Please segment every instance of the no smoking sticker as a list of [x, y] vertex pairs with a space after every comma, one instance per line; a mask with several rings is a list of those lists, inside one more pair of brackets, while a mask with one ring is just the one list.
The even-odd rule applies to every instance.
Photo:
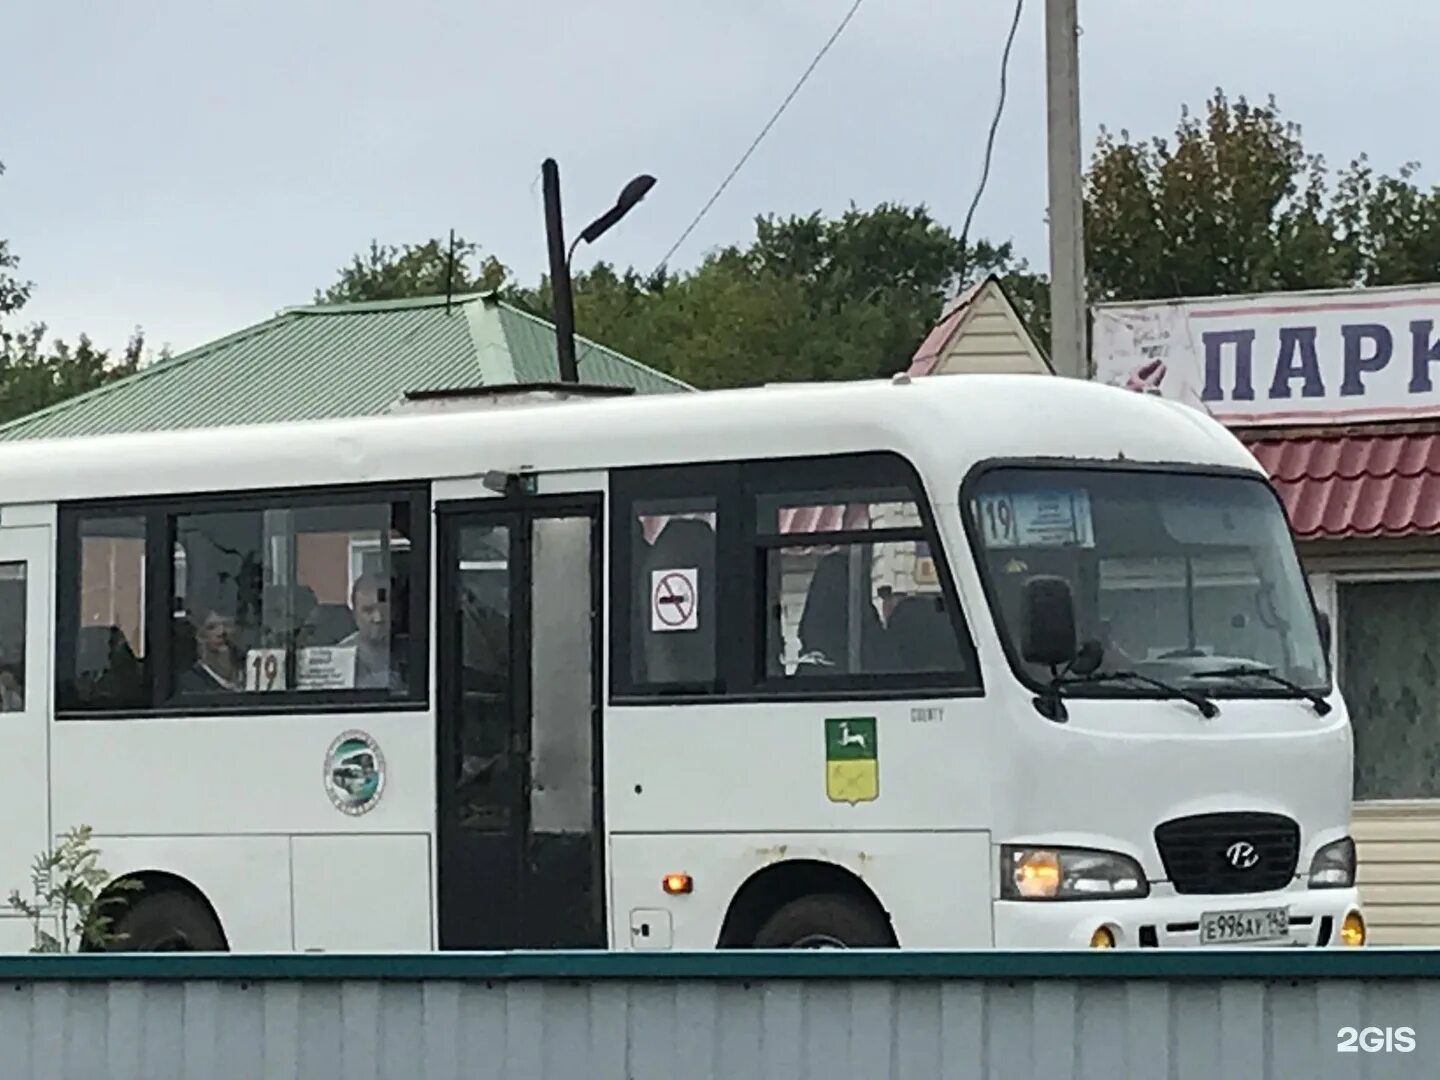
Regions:
[[698, 570], [693, 568], [652, 571], [651, 596], [651, 628], [653, 632], [690, 631], [698, 629]]

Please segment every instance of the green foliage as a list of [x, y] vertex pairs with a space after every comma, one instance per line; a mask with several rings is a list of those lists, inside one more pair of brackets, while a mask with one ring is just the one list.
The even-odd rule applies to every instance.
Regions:
[[111, 357], [109, 350], [99, 349], [83, 333], [74, 347], [56, 339], [46, 346], [44, 325], [33, 325], [19, 331], [6, 328], [3, 317], [17, 314], [29, 299], [33, 285], [14, 276], [20, 260], [9, 249], [8, 242], [0, 238], [0, 424], [100, 386], [139, 369], [144, 359], [144, 335], [137, 329], [120, 357]]
[[[998, 275], [1041, 346], [1049, 342], [1049, 282], [1016, 259], [1010, 244], [965, 243], [924, 208], [884, 203], [866, 210], [852, 206], [836, 217], [760, 215], [749, 243], [713, 251], [691, 270], [646, 275], [600, 262], [575, 277], [576, 327], [581, 334], [703, 388], [772, 381], [864, 378], [902, 369], [954, 291], [990, 272]], [[1440, 280], [1440, 190], [1423, 191], [1414, 183], [1415, 166], [1377, 177], [1361, 156], [1332, 185], [1323, 159], [1306, 151], [1299, 126], [1283, 118], [1273, 100], [1259, 106], [1217, 91], [1198, 115], [1183, 109], [1174, 137], [1137, 140], [1103, 130], [1085, 178], [1087, 259], [1091, 301], [1144, 299]], [[416, 247], [370, 247], [325, 295], [333, 299], [370, 299], [443, 293], [444, 243], [432, 241]], [[551, 318], [548, 280], [529, 290], [514, 284], [505, 266], [487, 258], [476, 275], [466, 270], [456, 291], [474, 289], [476, 280], [539, 314]]]
[[[1217, 90], [1198, 114], [1183, 110], [1173, 137], [1139, 140], [1102, 130], [1085, 178], [1087, 262], [1091, 301], [1440, 281], [1440, 188], [1421, 188], [1414, 163], [1382, 176], [1360, 155], [1332, 183], [1323, 159], [1306, 151], [1299, 126], [1283, 118], [1273, 99], [1260, 106]], [[852, 205], [838, 216], [761, 214], [749, 242], [710, 252], [692, 269], [649, 275], [600, 262], [575, 277], [574, 289], [578, 332], [703, 388], [786, 380], [845, 379], [887, 375], [903, 367], [951, 294], [985, 274], [998, 274], [1039, 343], [1049, 343], [1048, 282], [1016, 258], [1009, 243], [965, 242], [922, 207], [885, 203], [866, 210]], [[32, 285], [18, 276], [19, 258], [0, 239], [0, 423], [137, 371], [145, 363], [140, 332], [114, 357], [82, 336], [76, 344], [44, 343], [44, 328], [5, 329], [30, 297]], [[377, 301], [452, 293], [494, 292], [550, 318], [549, 281], [523, 288], [505, 265], [473, 243], [457, 237], [453, 265], [447, 239], [395, 246], [372, 241], [315, 299], [325, 302]]]
[[[33, 285], [16, 277], [15, 272], [19, 264], [19, 259], [10, 250], [8, 241], [0, 237], [0, 317], [6, 316], [18, 311], [27, 302]], [[4, 174], [4, 165], [0, 162], [0, 177]]]
[[1086, 177], [1086, 262], [1092, 301], [1144, 299], [1440, 281], [1440, 189], [1421, 190], [1413, 180], [1418, 166], [1409, 163], [1395, 176], [1376, 176], [1362, 155], [1340, 173], [1333, 190], [1323, 158], [1305, 151], [1299, 125], [1283, 120], [1273, 99], [1263, 107], [1216, 92], [1200, 117], [1183, 110], [1174, 138], [1135, 141], [1103, 131]]
[[34, 941], [31, 952], [68, 953], [81, 946], [102, 950], [123, 940], [113, 929], [113, 917], [106, 912], [126, 903], [123, 893], [137, 891], [144, 886], [130, 879], [111, 883], [110, 874], [99, 866], [100, 851], [92, 846], [92, 830], [88, 825], [69, 830], [54, 849], [35, 856], [31, 873], [31, 898], [25, 899], [18, 890], [12, 890], [7, 901], [10, 909], [27, 918], [32, 926]]
[[120, 356], [113, 358], [108, 350], [98, 348], [83, 334], [73, 347], [57, 339], [46, 346], [44, 341], [45, 326], [37, 325], [16, 333], [0, 332], [0, 423], [15, 419], [138, 371], [144, 360], [144, 336], [137, 330]]
[[479, 245], [456, 237], [452, 268], [449, 240], [431, 239], [420, 244], [382, 245], [372, 239], [368, 252], [354, 257], [349, 265], [338, 271], [338, 280], [325, 290], [316, 292], [316, 301], [332, 303], [378, 301], [447, 294], [447, 276], [451, 295], [502, 289], [511, 278], [508, 269], [491, 255], [481, 258]]
[[[924, 208], [883, 204], [868, 211], [853, 206], [837, 218], [763, 215], [755, 220], [755, 238], [746, 246], [730, 246], [711, 253], [692, 271], [648, 277], [601, 263], [574, 278], [576, 325], [581, 334], [702, 388], [748, 385], [774, 381], [870, 378], [903, 369], [953, 291], [992, 271], [1002, 276], [1035, 333], [1048, 336], [1048, 301], [1043, 280], [1014, 258], [1011, 245], [964, 244]], [[549, 283], [543, 279], [537, 291], [512, 293], [515, 300], [550, 318]]]
[[1440, 281], [1440, 186], [1423, 192], [1413, 179], [1419, 167], [1417, 163], [1406, 163], [1395, 177], [1376, 176], [1362, 154], [1341, 177], [1336, 200], [1336, 217], [1351, 244], [1358, 277], [1365, 285], [1378, 286]]

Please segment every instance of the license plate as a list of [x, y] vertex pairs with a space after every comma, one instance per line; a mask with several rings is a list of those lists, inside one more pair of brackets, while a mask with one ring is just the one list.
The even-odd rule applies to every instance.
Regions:
[[1203, 914], [1200, 921], [1200, 944], [1205, 945], [1238, 944], [1278, 940], [1288, 937], [1289, 925], [1289, 908], [1278, 908], [1215, 912]]

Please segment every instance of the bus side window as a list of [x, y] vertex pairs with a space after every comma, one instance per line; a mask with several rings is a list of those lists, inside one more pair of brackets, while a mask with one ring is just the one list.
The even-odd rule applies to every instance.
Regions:
[[27, 571], [25, 562], [0, 563], [0, 713], [23, 710], [25, 701], [27, 613], [26, 596]]
[[898, 601], [893, 608], [887, 626], [887, 631], [896, 659], [897, 670], [913, 672], [935, 672], [963, 670], [962, 657], [943, 597], [936, 595], [909, 595]]
[[927, 689], [979, 689], [979, 670], [961, 611], [957, 611], [918, 474], [898, 453], [869, 454], [639, 467], [611, 472], [611, 561], [612, 692], [622, 698], [718, 697], [878, 690], [904, 695]]
[[[891, 550], [904, 541], [838, 546], [833, 550], [796, 546], [769, 550], [770, 562], [783, 568], [770, 574], [766, 609], [782, 613], [794, 607], [791, 597], [803, 589], [803, 602], [788, 650], [791, 660], [783, 667], [791, 674], [804, 676], [843, 675], [950, 674], [970, 671], [943, 594], [916, 590], [897, 593], [893, 584], [874, 586], [871, 567], [897, 561]], [[778, 666], [787, 644], [783, 636], [768, 645], [771, 676], [783, 673]], [[771, 624], [771, 633], [785, 635], [785, 626]]]
[[648, 615], [640, 653], [649, 682], [697, 685], [715, 680], [715, 530], [705, 520], [673, 518], [667, 522], [649, 550], [639, 584], [646, 590], [645, 609]]
[[[680, 486], [672, 473], [653, 497], [648, 490], [618, 497], [614, 536], [619, 551], [629, 550], [617, 565], [611, 601], [621, 608], [615, 642], [621, 666], [617, 674], [624, 691], [643, 695], [714, 692], [718, 679], [717, 627], [721, 598], [717, 587], [719, 502], [714, 495], [693, 493], [706, 490], [703, 482], [684, 475], [686, 494], [670, 496], [664, 493]], [[637, 476], [635, 486], [649, 488], [647, 480]]]
[[143, 515], [89, 512], [66, 515], [62, 522], [61, 558], [56, 579], [61, 583], [57, 621], [57, 708], [63, 711], [80, 709], [125, 710], [148, 705], [145, 640], [143, 628], [147, 526]]
[[[852, 559], [850, 550], [840, 549], [820, 557], [810, 581], [798, 627], [801, 664], [808, 660], [849, 673], [890, 670], [885, 628], [873, 600], [865, 595], [857, 595], [852, 585]], [[782, 548], [782, 563], [786, 553]]]
[[174, 580], [179, 581], [182, 552], [187, 596], [174, 598], [174, 606], [189, 613], [194, 644], [185, 644], [182, 629], [171, 667], [174, 691], [181, 694], [382, 691], [397, 697], [409, 693], [409, 509], [404, 500], [329, 502], [319, 497], [315, 501], [174, 516], [178, 549]]
[[[630, 640], [632, 644], [632, 672], [634, 679], [642, 684], [646, 681], [648, 668], [644, 649], [633, 647], [635, 643], [645, 640], [645, 621], [648, 613], [647, 596], [637, 596], [632, 599], [630, 615]], [[645, 525], [639, 517], [631, 517], [631, 580], [638, 586], [643, 580], [642, 570], [649, 562], [651, 544], [645, 533]]]
[[140, 506], [62, 506], [59, 515], [55, 677], [58, 714], [124, 714], [181, 707], [196, 717], [215, 710], [279, 711], [420, 702], [426, 691], [426, 562], [428, 493], [399, 487], [177, 497]]
[[978, 677], [971, 647], [938, 570], [917, 480], [899, 458], [878, 456], [796, 463], [763, 472], [753, 480], [754, 541], [763, 555], [762, 600], [766, 617], [765, 676], [819, 687], [838, 678], [876, 687], [925, 684], [973, 686]]

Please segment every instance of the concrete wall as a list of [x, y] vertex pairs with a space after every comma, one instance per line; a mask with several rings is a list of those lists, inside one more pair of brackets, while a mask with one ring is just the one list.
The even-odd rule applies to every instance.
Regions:
[[[243, 957], [161, 956], [0, 958], [0, 1074], [8, 1078], [369, 1078], [609, 1078], [705, 1080], [709, 1078], [1018, 1078], [1123, 1080], [1303, 1077], [1307, 1080], [1428, 1075], [1440, 1042], [1440, 953], [1425, 951], [1197, 951], [1162, 953], [731, 953], [655, 956], [612, 954]], [[1340, 1030], [1346, 1027], [1413, 1028], [1414, 1050], [1337, 1052]]]

